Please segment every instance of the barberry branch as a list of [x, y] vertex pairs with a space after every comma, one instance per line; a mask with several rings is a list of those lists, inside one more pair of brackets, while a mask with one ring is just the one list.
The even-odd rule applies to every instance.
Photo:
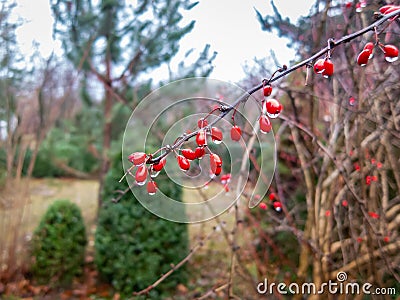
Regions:
[[[357, 38], [370, 31], [375, 31], [377, 27], [378, 27], [387, 21], [396, 17], [400, 16], [400, 9], [384, 15], [379, 13], [375, 15], [379, 19], [370, 25], [360, 30], [345, 36], [338, 40], [328, 39], [328, 45], [308, 58], [289, 68], [286, 65], [274, 72], [270, 79], [263, 79], [260, 84], [257, 85], [248, 90], [233, 102], [233, 104], [229, 104], [222, 101], [217, 101], [220, 105], [219, 109], [220, 113], [207, 127], [210, 128], [225, 117], [241, 103], [246, 102], [250, 96], [265, 86], [282, 78], [300, 68], [305, 67], [309, 68], [310, 66], [316, 59], [333, 51], [333, 49], [341, 45], [349, 42]], [[148, 164], [158, 163], [161, 159], [167, 156], [172, 151], [174, 151], [187, 141], [196, 136], [199, 131], [205, 128], [201, 128], [194, 131], [189, 134], [186, 133], [179, 137], [173, 145], [164, 146], [165, 151], [157, 157], [153, 155], [149, 155], [149, 159], [145, 162]]]

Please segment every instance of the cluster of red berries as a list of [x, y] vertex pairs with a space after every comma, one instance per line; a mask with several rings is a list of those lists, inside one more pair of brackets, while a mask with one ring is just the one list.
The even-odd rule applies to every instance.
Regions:
[[[280, 212], [282, 211], [282, 203], [278, 200], [276, 195], [275, 193], [271, 193], [269, 196], [269, 199], [271, 203], [271, 205], [275, 211]], [[265, 210], [267, 209], [267, 205], [265, 202], [261, 202], [259, 205], [259, 207], [260, 209]]]
[[[194, 150], [189, 148], [185, 148], [177, 150], [173, 149], [178, 165], [183, 172], [189, 171], [191, 165], [191, 161], [201, 159], [207, 154], [210, 160], [210, 174], [211, 178], [220, 175], [222, 171], [222, 158], [217, 154], [212, 152], [207, 145], [209, 136], [214, 144], [220, 144], [223, 139], [223, 133], [219, 128], [208, 124], [207, 117], [198, 120], [197, 124], [198, 128], [195, 138], [197, 146]], [[132, 176], [135, 180], [137, 185], [141, 186], [147, 183], [147, 190], [150, 195], [154, 195], [157, 190], [157, 185], [153, 180], [160, 172], [164, 167], [166, 163], [166, 154], [155, 163], [150, 163], [153, 156], [142, 152], [136, 152], [129, 155], [128, 160], [133, 164], [126, 173]], [[262, 104], [263, 106], [262, 113], [259, 119], [260, 131], [265, 134], [271, 131], [272, 127], [269, 118], [277, 118], [282, 110], [282, 105], [277, 99], [265, 99], [272, 94], [272, 87], [268, 83], [263, 90], [265, 98]], [[230, 131], [230, 136], [232, 141], [240, 141], [242, 137], [242, 129], [234, 123]], [[230, 174], [226, 174], [221, 177], [221, 183], [223, 183], [225, 190], [229, 192], [228, 184], [230, 180]], [[135, 174], [131, 173], [134, 168], [137, 168]], [[146, 181], [150, 175], [150, 181]]]
[[397, 47], [393, 45], [384, 45], [379, 42], [375, 44], [371, 42], [368, 42], [364, 47], [362, 51], [359, 54], [357, 58], [357, 63], [361, 66], [366, 66], [369, 60], [373, 58], [373, 51], [376, 45], [377, 47], [383, 51], [385, 58], [386, 62], [393, 62], [397, 60], [398, 59], [399, 51]]

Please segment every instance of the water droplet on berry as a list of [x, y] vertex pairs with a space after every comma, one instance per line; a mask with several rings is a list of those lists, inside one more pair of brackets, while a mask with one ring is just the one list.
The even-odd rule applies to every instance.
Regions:
[[391, 63], [394, 62], [398, 60], [398, 57], [393, 57], [385, 56], [385, 59], [386, 61]]
[[152, 171], [150, 174], [151, 178], [156, 178], [160, 173], [160, 171]]

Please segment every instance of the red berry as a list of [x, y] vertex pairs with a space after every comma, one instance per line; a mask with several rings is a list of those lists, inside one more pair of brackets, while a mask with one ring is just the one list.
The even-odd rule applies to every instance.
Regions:
[[263, 115], [261, 115], [259, 121], [260, 131], [265, 134], [270, 132], [272, 128], [270, 121], [267, 116]]
[[347, 2], [345, 5], [346, 8], [351, 8], [352, 6], [352, 2]]
[[397, 60], [398, 59], [399, 51], [397, 47], [393, 45], [385, 45], [383, 48], [383, 50], [385, 54], [385, 60], [389, 62], [393, 62]]
[[383, 240], [385, 240], [383, 241], [387, 243], [390, 242], [390, 237], [389, 236], [385, 236]]
[[263, 210], [266, 210], [267, 209], [267, 205], [263, 202], [262, 201], [259, 205], [259, 208]]
[[342, 200], [342, 203], [341, 203], [343, 207], [347, 207], [348, 205], [348, 201], [346, 200]]
[[282, 210], [282, 206], [281, 202], [277, 201], [276, 200], [273, 204], [274, 209], [279, 212]]
[[133, 153], [128, 156], [128, 160], [136, 166], [139, 166], [145, 163], [147, 157], [145, 153], [141, 152], [137, 152]]
[[360, 237], [358, 237], [357, 240], [358, 243], [360, 243], [364, 240]]
[[328, 217], [331, 215], [331, 211], [330, 210], [326, 210], [328, 211], [325, 211], [325, 216]]
[[181, 152], [183, 156], [189, 160], [193, 160], [197, 158], [195, 151], [194, 151], [191, 149], [182, 149]]
[[202, 159], [203, 155], [204, 157], [205, 151], [204, 147], [197, 147], [195, 150], [195, 154], [197, 159]]
[[205, 130], [201, 130], [197, 133], [196, 138], [196, 142], [198, 146], [202, 146], [206, 145], [206, 134]]
[[374, 176], [371, 177], [371, 180], [375, 182], [379, 181], [378, 180], [378, 177], [374, 175]]
[[157, 187], [156, 183], [153, 181], [149, 181], [147, 185], [147, 191], [149, 195], [154, 195], [156, 193]]
[[334, 65], [330, 59], [326, 59], [324, 63], [324, 68], [325, 68], [322, 74], [325, 78], [328, 78], [333, 75], [334, 69]]
[[392, 7], [397, 7], [393, 5], [385, 5], [383, 6], [378, 10], [383, 14], [385, 14], [388, 10], [394, 8]]
[[391, 13], [400, 9], [400, 7], [398, 6], [394, 6], [393, 4], [393, 6], [387, 9], [383, 14], [384, 14], [386, 15]]
[[374, 219], [378, 219], [379, 218], [379, 214], [374, 212], [370, 212], [372, 211], [368, 212], [369, 216]]
[[158, 172], [162, 170], [166, 163], [166, 159], [165, 157], [163, 158], [157, 163], [153, 164], [152, 169], [156, 172]]
[[219, 175], [221, 171], [222, 163], [222, 161], [220, 157], [216, 154], [211, 154], [210, 157], [210, 164], [211, 172], [216, 175]]
[[211, 132], [212, 141], [216, 144], [220, 144], [223, 138], [223, 136], [222, 132], [219, 128], [215, 127], [212, 127]]
[[380, 162], [377, 163], [377, 167], [378, 169], [382, 168], [382, 163]]
[[264, 96], [266, 97], [271, 95], [272, 91], [272, 86], [268, 84], [268, 85], [265, 86], [263, 90]]
[[142, 185], [144, 185], [147, 179], [148, 170], [146, 166], [146, 165], [142, 164], [144, 165], [139, 166], [136, 172], [135, 177], [136, 183], [141, 186]]
[[276, 197], [275, 193], [271, 193], [269, 196], [270, 201], [272, 201], [276, 199]]
[[235, 127], [234, 125], [231, 129], [230, 135], [231, 133], [231, 139], [234, 141], [239, 141], [241, 139], [242, 133], [241, 129], [240, 127], [235, 125]]
[[349, 98], [349, 104], [350, 106], [354, 106], [356, 103], [356, 99], [352, 96], [350, 97]]
[[231, 174], [224, 174], [226, 175], [222, 175], [220, 180], [221, 182], [221, 184], [226, 184], [230, 182], [231, 178]]
[[278, 100], [274, 99], [269, 99], [265, 102], [265, 106], [264, 109], [269, 117], [273, 119], [278, 117], [280, 114], [283, 108], [281, 103]]
[[314, 69], [315, 73], [319, 74], [323, 74], [321, 73], [324, 72], [325, 68], [325, 59], [318, 59], [316, 63], [314, 65]]
[[178, 155], [177, 158], [178, 164], [181, 169], [181, 170], [185, 171], [189, 170], [190, 166], [190, 163], [188, 159], [181, 155]]
[[359, 1], [356, 5], [356, 12], [362, 12], [362, 7], [360, 2]]
[[370, 42], [369, 42], [364, 46], [364, 50], [370, 50], [371, 52], [369, 58], [370, 60], [373, 56], [373, 51], [375, 46], [374, 43]]
[[358, 163], [356, 161], [354, 164], [354, 167], [356, 171], [360, 171], [361, 168], [360, 167]]
[[199, 128], [203, 128], [207, 126], [208, 126], [208, 121], [205, 119], [199, 119], [198, 122], [198, 126]]
[[361, 51], [357, 58], [357, 63], [361, 66], [366, 66], [367, 63], [371, 55], [371, 50], [367, 49], [363, 49], [365, 50]]
[[372, 177], [368, 175], [369, 176], [366, 176], [365, 180], [367, 185], [370, 185], [371, 183]]
[[215, 171], [214, 174], [215, 175], [217, 176], [221, 174], [220, 173], [222, 172], [222, 167], [221, 166], [217, 166]]

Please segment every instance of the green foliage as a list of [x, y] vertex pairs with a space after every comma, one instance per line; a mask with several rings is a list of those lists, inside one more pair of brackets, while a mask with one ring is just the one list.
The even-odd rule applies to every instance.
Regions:
[[[134, 291], [140, 290], [151, 284], [170, 269], [172, 264], [178, 263], [188, 253], [188, 240], [187, 225], [170, 222], [156, 216], [147, 211], [134, 197], [131, 192], [124, 195], [117, 204], [110, 201], [116, 190], [125, 190], [128, 185], [124, 182], [119, 184], [118, 180], [122, 175], [121, 151], [119, 152], [106, 178], [103, 194], [103, 205], [100, 210], [97, 230], [95, 240], [95, 262], [102, 279], [112, 284], [115, 289], [126, 295], [130, 295]], [[169, 294], [173, 293], [174, 289], [178, 283], [185, 283], [187, 276], [184, 266], [176, 271], [154, 290], [150, 292], [151, 298], [158, 299], [164, 298]], [[174, 199], [181, 199], [182, 190], [168, 180], [161, 180], [162, 173], [157, 179], [157, 183], [161, 191]], [[156, 193], [154, 201], [157, 201]]]
[[51, 284], [55, 286], [62, 286], [71, 284], [74, 277], [81, 275], [84, 262], [85, 248], [87, 241], [84, 222], [79, 208], [77, 205], [66, 200], [58, 200], [51, 205], [48, 209], [34, 233], [32, 244], [32, 254], [35, 260], [32, 269], [34, 277], [39, 283], [47, 284]]
[[[75, 117], [72, 121], [64, 120], [59, 126], [52, 129], [47, 136], [41, 145], [38, 153], [32, 175], [34, 177], [56, 177], [70, 175], [58, 167], [58, 163], [62, 163], [76, 170], [86, 173], [91, 173], [96, 171], [99, 167], [99, 160], [89, 150], [90, 146], [100, 149], [97, 141], [100, 140], [100, 126], [95, 110], [82, 109]], [[25, 158], [24, 171], [27, 169], [31, 156], [31, 151], [29, 150]]]

